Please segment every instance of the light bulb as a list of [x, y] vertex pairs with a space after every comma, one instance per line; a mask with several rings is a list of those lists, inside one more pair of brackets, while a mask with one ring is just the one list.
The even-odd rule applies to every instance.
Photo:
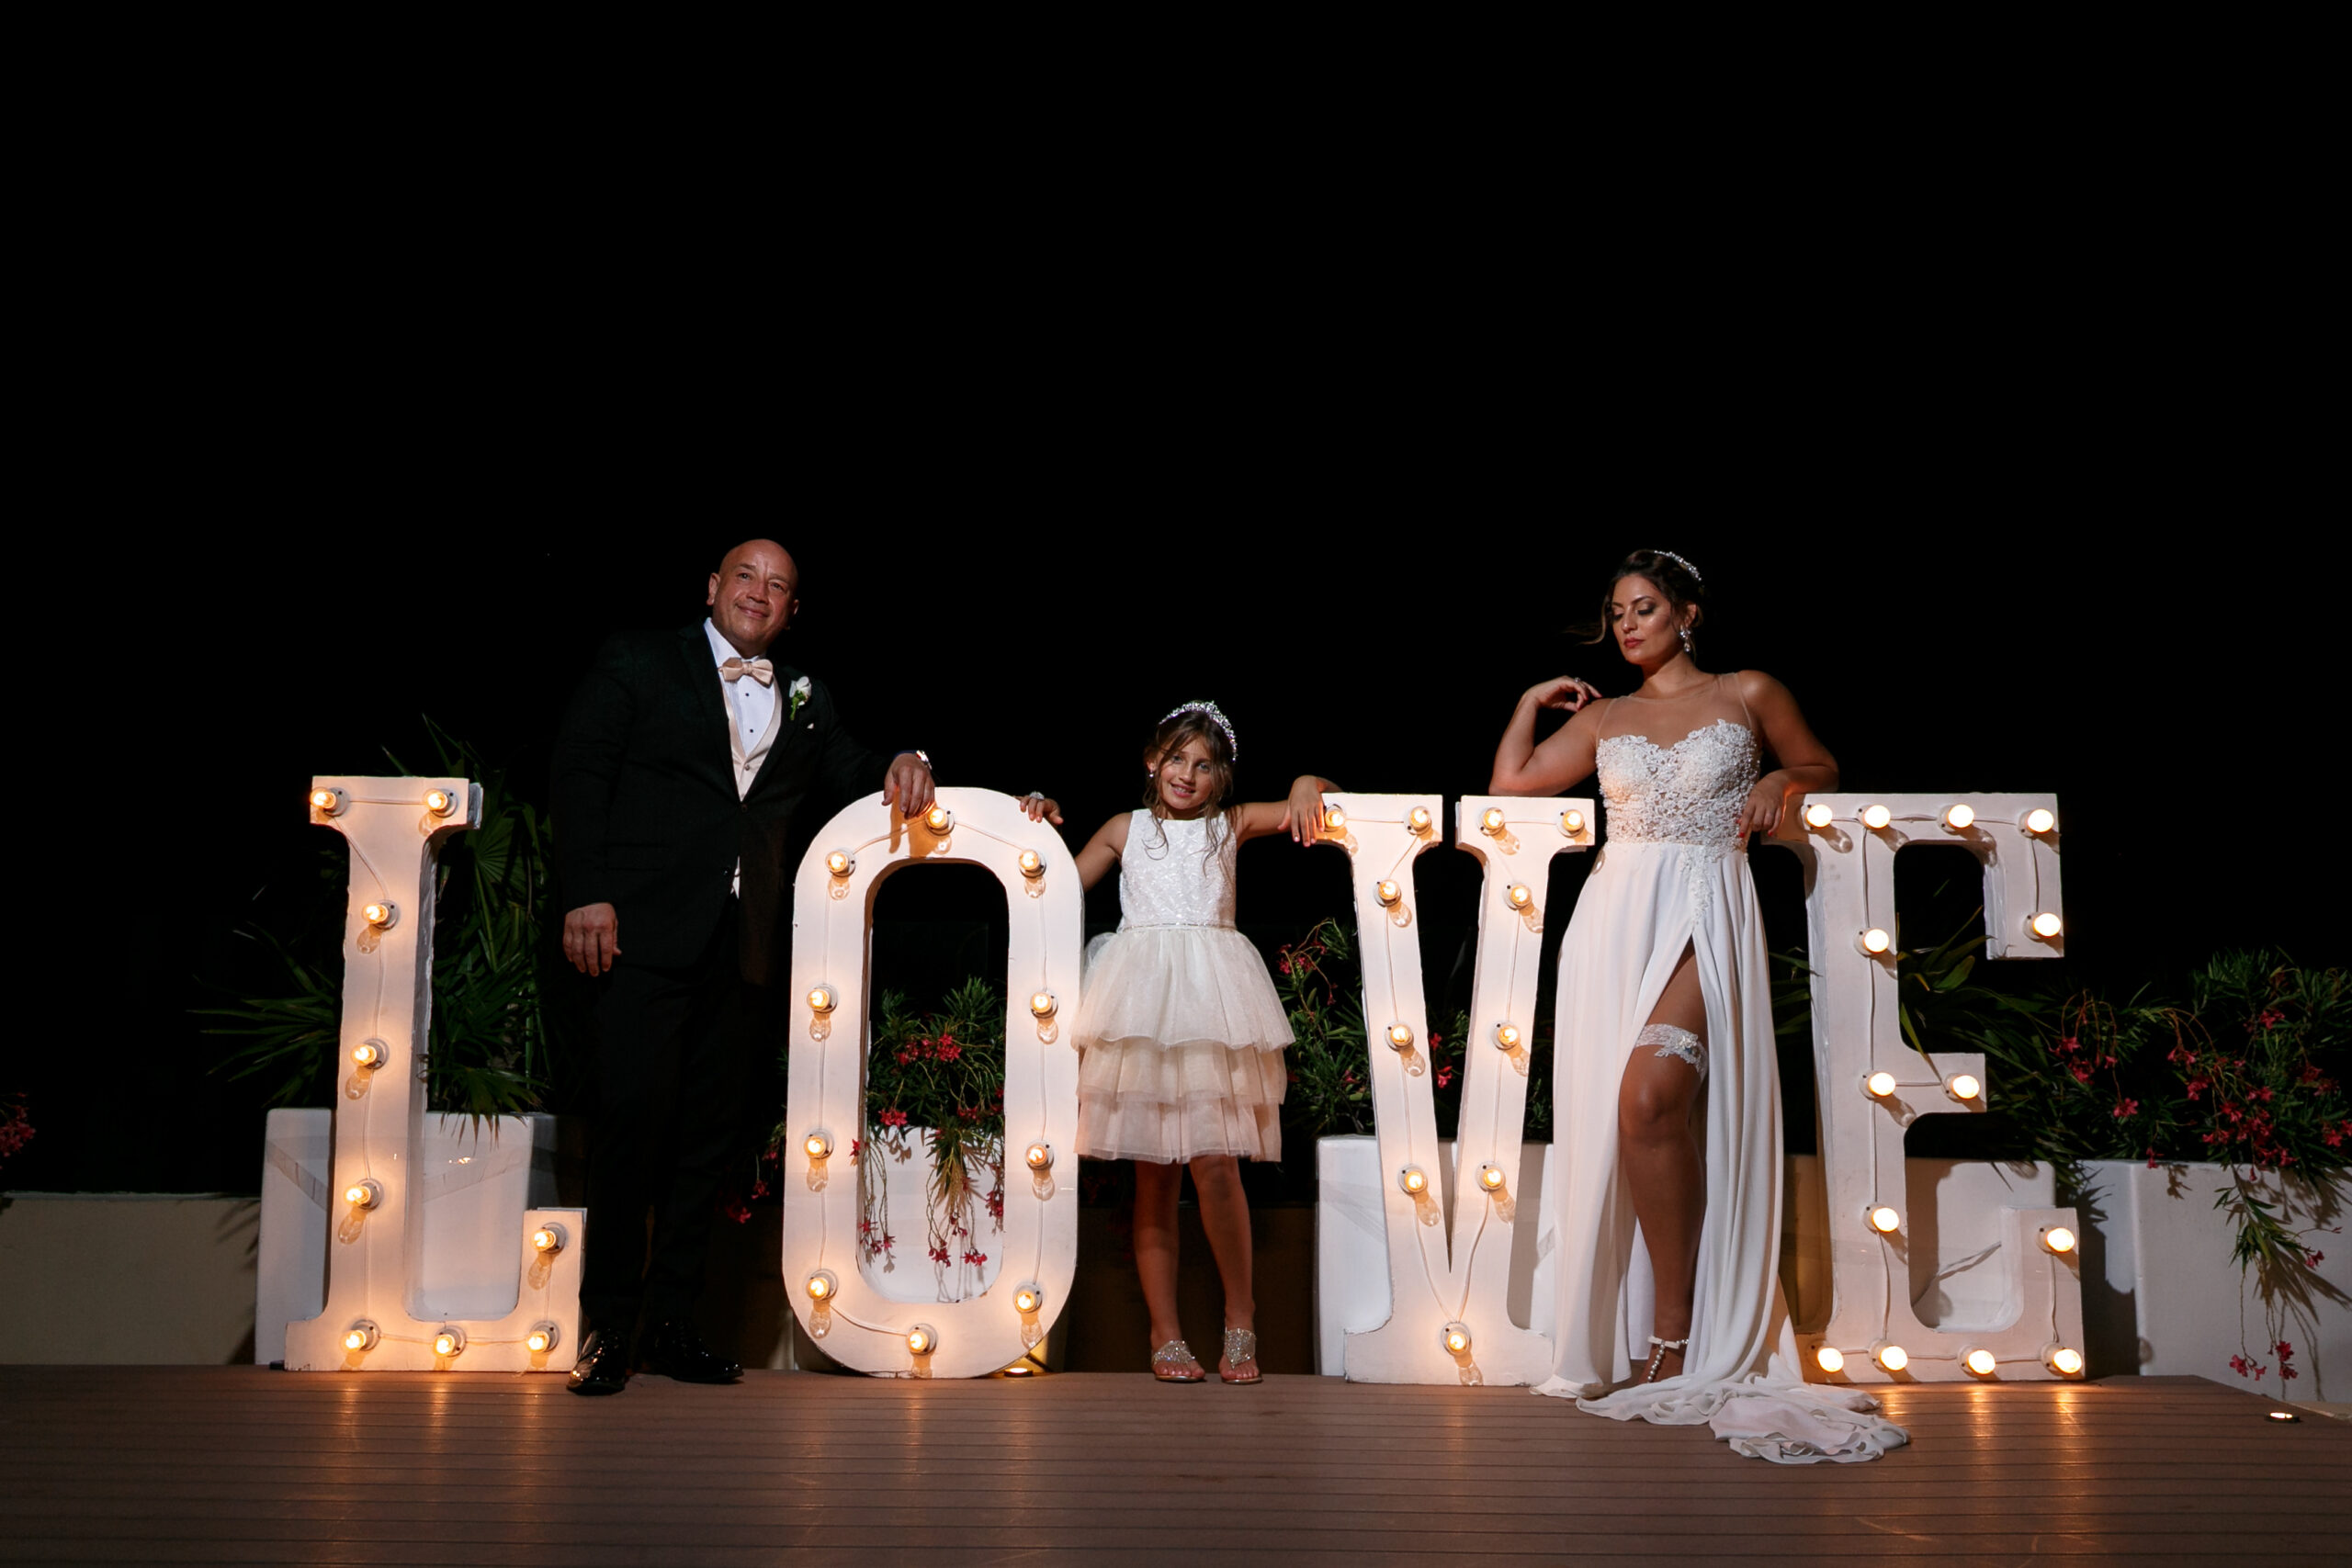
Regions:
[[1834, 811], [1826, 803], [1815, 802], [1807, 805], [1804, 810], [1804, 820], [1808, 828], [1816, 830], [1827, 828], [1834, 819]]
[[1946, 827], [1955, 831], [1968, 829], [1975, 819], [1974, 808], [1965, 804], [1954, 804], [1948, 807], [1943, 815], [1943, 821]]
[[1523, 910], [1530, 907], [1532, 901], [1532, 889], [1525, 885], [1514, 884], [1510, 886], [1506, 895], [1507, 900], [1513, 908]]
[[1962, 1101], [1972, 1101], [1979, 1098], [1983, 1092], [1981, 1081], [1973, 1075], [1963, 1073], [1955, 1075], [1948, 1081], [1947, 1089], [1954, 1099]]
[[2025, 832], [2036, 836], [2044, 835], [2053, 830], [2055, 824], [2054, 813], [2048, 809], [2037, 807], [2028, 811], [2020, 818], [2020, 826]]
[[1867, 955], [1875, 957], [1884, 954], [1891, 948], [1893, 939], [1888, 931], [1881, 928], [1871, 928], [1861, 931], [1857, 940], [1860, 950]]
[[1417, 833], [1428, 831], [1432, 820], [1431, 815], [1426, 807], [1417, 807], [1408, 811], [1406, 821], [1409, 829]]
[[1031, 1169], [1042, 1171], [1050, 1168], [1054, 1159], [1054, 1151], [1049, 1144], [1041, 1141], [1029, 1144], [1024, 1154], [1025, 1162]]
[[364, 1210], [375, 1208], [382, 1200], [382, 1188], [374, 1179], [364, 1179], [348, 1186], [343, 1194], [347, 1204]]
[[1490, 1192], [1499, 1191], [1505, 1185], [1505, 1174], [1500, 1168], [1491, 1164], [1482, 1166], [1479, 1178], [1481, 1186]]
[[1481, 820], [1481, 830], [1490, 836], [1499, 835], [1504, 829], [1506, 823], [1505, 813], [1499, 808], [1490, 807], [1483, 813]]
[[1494, 1043], [1498, 1049], [1508, 1052], [1519, 1047], [1522, 1040], [1522, 1033], [1516, 1025], [1507, 1022], [1495, 1025]]
[[1890, 825], [1892, 818], [1891, 810], [1883, 805], [1873, 804], [1864, 807], [1860, 816], [1864, 826], [1872, 830], [1883, 830]]
[[362, 909], [363, 918], [371, 928], [387, 929], [395, 923], [398, 918], [398, 907], [388, 901], [367, 904]]
[[2055, 939], [2063, 931], [2063, 919], [2054, 912], [2043, 911], [2034, 915], [2030, 921], [2030, 929], [2035, 937], [2044, 940]]
[[458, 802], [456, 795], [451, 791], [438, 787], [426, 791], [424, 798], [425, 807], [429, 813], [437, 818], [447, 818], [456, 809]]
[[352, 1351], [363, 1351], [374, 1348], [379, 1337], [378, 1326], [371, 1321], [362, 1319], [355, 1323], [344, 1337], [343, 1342], [345, 1348]]
[[836, 1007], [836, 996], [830, 987], [820, 985], [810, 989], [807, 996], [807, 1002], [811, 1010], [820, 1014], [829, 1013]]
[[347, 797], [343, 790], [322, 786], [311, 791], [309, 796], [309, 804], [312, 809], [329, 816], [339, 816], [347, 807]]
[[833, 1299], [839, 1286], [836, 1278], [831, 1270], [820, 1269], [810, 1273], [804, 1285], [808, 1294], [815, 1302], [821, 1303]]
[[953, 815], [942, 805], [933, 805], [924, 813], [923, 821], [926, 828], [934, 834], [945, 834], [953, 824]]
[[1033, 1314], [1038, 1312], [1042, 1304], [1042, 1291], [1035, 1284], [1025, 1284], [1016, 1290], [1013, 1300], [1016, 1310], [1023, 1314]]
[[1400, 1190], [1409, 1196], [1418, 1196], [1426, 1191], [1428, 1184], [1427, 1175], [1419, 1167], [1409, 1166], [1399, 1171], [1396, 1180]]
[[1401, 897], [1401, 886], [1394, 881], [1383, 880], [1375, 885], [1375, 897], [1379, 904], [1385, 908], [1395, 908]]
[[1997, 1364], [1996, 1359], [1992, 1351], [1980, 1348], [1967, 1349], [1962, 1358], [1962, 1364], [1969, 1372], [1979, 1377], [1989, 1377], [1996, 1371]]
[[931, 1354], [935, 1350], [938, 1342], [936, 1332], [930, 1325], [919, 1324], [910, 1329], [904, 1337], [910, 1352], [919, 1356]]
[[1057, 1010], [1057, 999], [1051, 990], [1039, 990], [1031, 997], [1029, 1003], [1033, 1014], [1040, 1018], [1051, 1017]]
[[2071, 1377], [2080, 1373], [2084, 1367], [2084, 1358], [2080, 1351], [2070, 1347], [2055, 1346], [2046, 1352], [2045, 1359], [2052, 1369], [2064, 1376]]
[[530, 1239], [532, 1245], [537, 1252], [551, 1254], [561, 1250], [568, 1239], [565, 1230], [560, 1224], [550, 1223], [536, 1228]]
[[1898, 1085], [1894, 1075], [1883, 1069], [1868, 1074], [1864, 1085], [1866, 1093], [1875, 1099], [1884, 1099], [1894, 1094]]
[[1324, 815], [1324, 826], [1327, 831], [1337, 833], [1345, 829], [1347, 819], [1344, 811], [1337, 806], [1332, 806], [1326, 808]]
[[1027, 878], [1035, 879], [1042, 876], [1045, 867], [1042, 857], [1034, 850], [1023, 850], [1018, 857], [1018, 865], [1023, 875]]
[[454, 1357], [463, 1350], [466, 1341], [462, 1330], [452, 1325], [444, 1327], [435, 1334], [432, 1343], [435, 1355], [445, 1358]]
[[1409, 1026], [1402, 1022], [1393, 1022], [1387, 1029], [1386, 1037], [1391, 1048], [1401, 1052], [1410, 1048], [1414, 1041], [1414, 1033]]
[[1870, 1209], [1867, 1218], [1871, 1228], [1882, 1234], [1892, 1234], [1900, 1229], [1901, 1218], [1898, 1211], [1890, 1206], [1880, 1205]]
[[559, 1341], [559, 1331], [553, 1324], [542, 1323], [534, 1326], [527, 1336], [525, 1342], [527, 1349], [534, 1354], [543, 1354], [552, 1349]]
[[1889, 1342], [1883, 1342], [1873, 1348], [1873, 1356], [1880, 1366], [1890, 1372], [1902, 1371], [1907, 1365], [1908, 1354], [1900, 1345]]
[[819, 1160], [829, 1158], [833, 1147], [829, 1133], [822, 1131], [809, 1133], [804, 1139], [804, 1151], [810, 1159]]
[[1844, 1353], [1836, 1347], [1825, 1344], [1818, 1347], [1815, 1353], [1815, 1364], [1825, 1372], [1833, 1374], [1842, 1371], [1845, 1361]]
[[840, 849], [828, 853], [827, 865], [830, 874], [836, 878], [845, 878], [854, 871], [855, 863], [854, 857]]
[[1565, 835], [1574, 838], [1582, 834], [1586, 825], [1584, 814], [1580, 810], [1571, 809], [1561, 814], [1560, 826]]
[[2051, 1253], [2063, 1255], [2073, 1250], [2076, 1245], [2076, 1237], [2072, 1230], [2064, 1226], [2052, 1226], [2044, 1232], [2042, 1237], [2043, 1244]]
[[351, 1052], [351, 1059], [357, 1067], [371, 1069], [381, 1066], [388, 1058], [388, 1048], [382, 1041], [369, 1038], [354, 1046]]
[[1443, 1344], [1448, 1353], [1458, 1356], [1467, 1353], [1471, 1348], [1473, 1338], [1465, 1325], [1457, 1322], [1446, 1325], [1443, 1331]]

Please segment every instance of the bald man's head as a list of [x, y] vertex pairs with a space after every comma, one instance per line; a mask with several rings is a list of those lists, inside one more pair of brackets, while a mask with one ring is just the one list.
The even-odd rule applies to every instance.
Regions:
[[797, 607], [797, 567], [781, 545], [772, 540], [754, 538], [730, 549], [710, 579], [707, 601], [718, 631], [746, 658], [763, 655], [789, 623]]

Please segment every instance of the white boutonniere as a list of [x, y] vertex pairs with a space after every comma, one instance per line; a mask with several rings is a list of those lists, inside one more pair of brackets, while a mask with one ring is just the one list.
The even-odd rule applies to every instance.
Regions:
[[789, 705], [787, 714], [787, 721], [795, 719], [804, 702], [809, 697], [812, 688], [810, 677], [803, 675], [793, 681], [788, 689]]

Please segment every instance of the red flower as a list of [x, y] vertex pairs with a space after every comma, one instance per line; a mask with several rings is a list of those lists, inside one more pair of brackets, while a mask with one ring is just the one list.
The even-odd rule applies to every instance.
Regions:
[[2266, 1010], [2260, 1016], [2258, 1022], [2260, 1028], [2267, 1031], [2284, 1020], [2284, 1013], [2275, 1010]]
[[954, 1045], [943, 1041], [936, 1052], [937, 1059], [944, 1061], [954, 1061], [959, 1059], [961, 1052], [960, 1046]]
[[903, 1066], [909, 1064], [912, 1058], [912, 1051], [906, 1049], [902, 1049], [895, 1054], [898, 1064]]
[[945, 1245], [942, 1243], [932, 1247], [929, 1251], [930, 1258], [936, 1263], [944, 1264], [950, 1260], [950, 1254]]
[[2119, 1100], [2111, 1113], [2118, 1119], [2127, 1119], [2136, 1114], [2138, 1110], [2138, 1101], [2134, 1099], [2126, 1098]]
[[2266, 1102], [2271, 1101], [2274, 1098], [2274, 1090], [2268, 1086], [2262, 1086], [2251, 1090], [2251, 1098], [2256, 1098]]
[[2156, 1150], [2153, 1146], [2148, 1150], [2147, 1158], [2147, 1168], [2154, 1169], [2157, 1168], [2158, 1160]]
[[908, 1120], [907, 1113], [896, 1108], [883, 1111], [880, 1120], [886, 1127], [898, 1127], [906, 1126]]
[[2306, 1267], [2315, 1269], [2324, 1260], [2324, 1253], [2312, 1251], [2305, 1253], [2304, 1261]]
[[747, 1223], [751, 1213], [749, 1207], [737, 1197], [730, 1195], [722, 1200], [720, 1205], [721, 1212], [731, 1220], [739, 1224]]
[[2074, 1077], [2080, 1083], [2086, 1084], [2090, 1082], [2093, 1074], [2088, 1066], [2075, 1064], [2070, 1070]]
[[1430, 1046], [1434, 1047], [1442, 1043], [1443, 1036], [1438, 1033], [1432, 1032], [1429, 1038]]
[[962, 1259], [965, 1264], [976, 1267], [984, 1266], [988, 1260], [986, 1254], [967, 1249], [963, 1255]]
[[1285, 949], [1284, 954], [1280, 961], [1279, 966], [1281, 973], [1286, 976], [1292, 973], [1292, 963]]
[[1436, 1076], [1436, 1086], [1441, 1089], [1448, 1087], [1452, 1081], [1453, 1068], [1449, 1065], [1439, 1067]]
[[2210, 1086], [2210, 1080], [2203, 1077], [2190, 1079], [2186, 1087], [2186, 1096], [2189, 1100], [2196, 1100], [2199, 1099], [2202, 1091]]

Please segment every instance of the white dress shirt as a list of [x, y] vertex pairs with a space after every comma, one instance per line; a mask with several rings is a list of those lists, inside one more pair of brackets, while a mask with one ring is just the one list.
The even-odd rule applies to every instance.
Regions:
[[[747, 676], [733, 682], [721, 681], [739, 742], [737, 754], [748, 757], [758, 750], [760, 741], [766, 736], [775, 715], [779, 691], [775, 685], [763, 685]], [[707, 617], [704, 627], [713, 652], [715, 667], [741, 655]], [[748, 792], [749, 779], [739, 779], [739, 794]]]

